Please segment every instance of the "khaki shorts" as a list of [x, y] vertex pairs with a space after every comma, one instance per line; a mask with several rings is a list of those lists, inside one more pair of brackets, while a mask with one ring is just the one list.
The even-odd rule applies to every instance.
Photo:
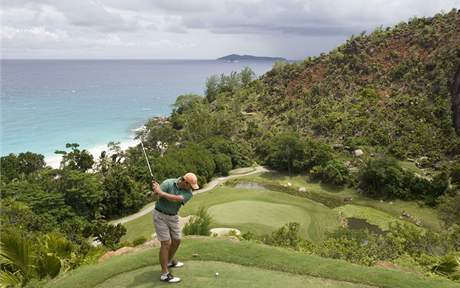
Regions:
[[154, 209], [153, 212], [153, 219], [157, 237], [159, 241], [167, 241], [172, 239], [179, 240], [181, 239], [181, 231], [179, 223], [179, 215], [173, 215], [173, 216], [162, 213]]

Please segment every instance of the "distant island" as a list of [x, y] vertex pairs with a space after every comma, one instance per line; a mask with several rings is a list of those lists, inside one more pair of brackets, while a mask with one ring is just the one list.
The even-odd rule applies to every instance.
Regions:
[[222, 61], [230, 62], [245, 61], [288, 61], [284, 58], [280, 57], [261, 57], [259, 56], [245, 55], [231, 54], [217, 59], [215, 60]]

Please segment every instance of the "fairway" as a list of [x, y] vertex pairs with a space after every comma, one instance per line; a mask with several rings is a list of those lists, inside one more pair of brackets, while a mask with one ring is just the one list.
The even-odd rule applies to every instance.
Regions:
[[[248, 189], [222, 186], [205, 193], [195, 195], [189, 203], [181, 208], [180, 213], [182, 217], [195, 214], [200, 207], [205, 207], [213, 219], [211, 228], [226, 227], [238, 229], [243, 232], [252, 232], [258, 234], [268, 234], [290, 222], [298, 222], [300, 226], [300, 236], [311, 241], [321, 241], [326, 231], [332, 231], [340, 226], [337, 212], [321, 204], [308, 199], [265, 189]], [[121, 241], [127, 240], [131, 241], [141, 236], [149, 239], [154, 231], [151, 212], [139, 218], [123, 224], [127, 229], [127, 233]]]
[[[188, 261], [183, 268], [175, 270], [182, 280], [179, 287], [255, 287], [280, 287], [280, 283], [289, 287], [301, 287], [308, 288], [318, 287], [337, 288], [341, 287], [346, 288], [359, 288], [376, 287], [371, 286], [319, 278], [257, 268], [228, 263], [212, 261]], [[104, 288], [131, 287], [135, 288], [160, 287], [169, 287], [172, 285], [160, 281], [158, 276], [160, 272], [158, 265], [154, 266], [149, 266], [125, 273], [120, 274], [96, 286], [98, 288]], [[219, 276], [214, 275], [216, 271], [219, 271]]]
[[208, 212], [213, 218], [217, 222], [228, 226], [250, 224], [257, 224], [266, 226], [275, 230], [289, 222], [297, 222], [306, 227], [310, 224], [311, 219], [307, 211], [299, 207], [283, 204], [277, 204], [261, 201], [240, 200], [218, 205], [212, 206], [208, 209]]

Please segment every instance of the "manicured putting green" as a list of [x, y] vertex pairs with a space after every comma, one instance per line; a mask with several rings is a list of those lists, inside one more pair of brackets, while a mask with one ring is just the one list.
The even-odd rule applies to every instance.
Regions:
[[212, 206], [213, 207], [208, 208], [208, 212], [217, 223], [239, 226], [238, 225], [250, 223], [254, 224], [258, 224], [270, 227], [274, 230], [290, 222], [297, 222], [302, 225], [309, 226], [311, 219], [308, 213], [305, 209], [291, 205], [271, 203], [262, 201], [244, 200], [240, 200]]
[[[171, 272], [184, 280], [177, 286], [182, 287], [265, 287], [302, 287], [306, 288], [311, 287], [326, 287], [333, 288], [337, 287], [350, 288], [376, 287], [359, 284], [300, 275], [268, 270], [228, 263], [211, 261], [187, 261], [185, 266]], [[170, 287], [170, 284], [159, 281], [159, 266], [148, 266], [142, 268], [117, 275], [96, 286], [99, 288], [107, 288], [130, 287], [134, 288], [161, 287]], [[215, 276], [215, 272], [219, 272], [219, 276]]]

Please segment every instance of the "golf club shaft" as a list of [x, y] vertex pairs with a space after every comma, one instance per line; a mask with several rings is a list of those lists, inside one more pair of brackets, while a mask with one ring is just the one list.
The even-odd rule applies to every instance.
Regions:
[[[145, 157], [149, 170], [150, 174], [152, 178], [152, 180], [156, 182], [156, 180], [153, 175], [151, 167], [146, 153], [142, 140], [140, 140], [141, 145], [142, 147], [143, 153]], [[155, 193], [153, 193], [153, 200], [156, 201], [159, 199], [157, 194]]]
[[149, 169], [150, 174], [153, 180], [155, 180], [153, 175], [151, 167], [146, 153], [142, 140], [140, 140], [140, 141], [144, 155]]

